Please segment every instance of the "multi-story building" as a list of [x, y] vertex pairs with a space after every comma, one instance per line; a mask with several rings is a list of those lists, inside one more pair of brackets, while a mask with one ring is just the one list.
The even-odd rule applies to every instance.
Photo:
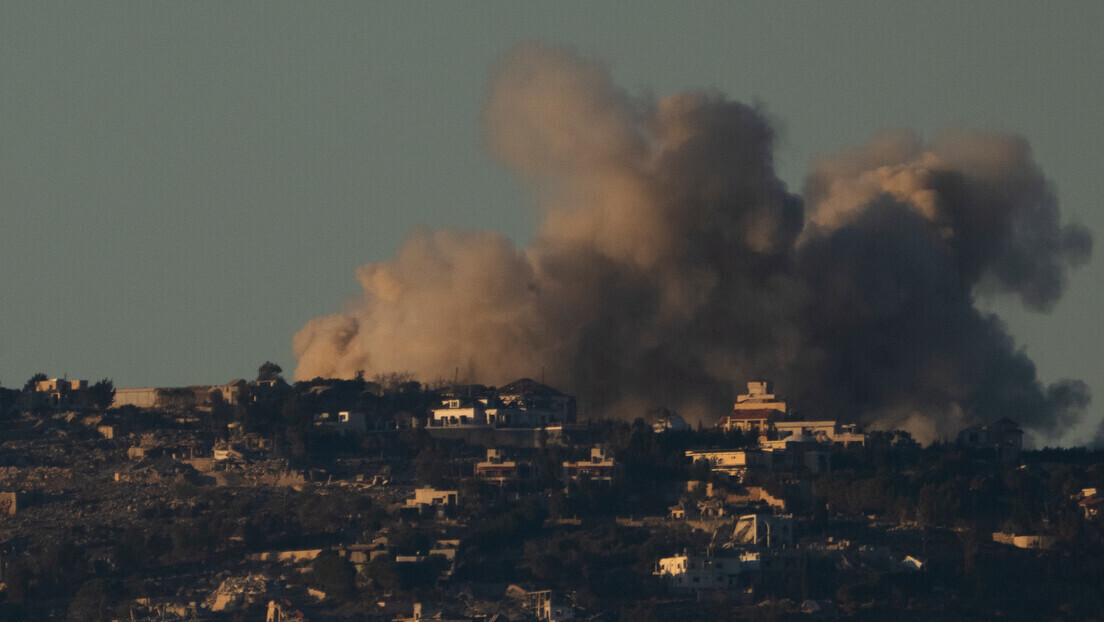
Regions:
[[582, 481], [587, 481], [608, 484], [612, 482], [615, 476], [617, 465], [614, 459], [602, 447], [593, 447], [589, 460], [573, 462], [563, 462], [563, 481], [565, 486]]
[[1022, 449], [1023, 430], [1013, 421], [1006, 417], [992, 424], [971, 427], [960, 432], [957, 439], [958, 445], [974, 451], [990, 453], [992, 458], [1002, 461], [1014, 462], [1018, 460]]

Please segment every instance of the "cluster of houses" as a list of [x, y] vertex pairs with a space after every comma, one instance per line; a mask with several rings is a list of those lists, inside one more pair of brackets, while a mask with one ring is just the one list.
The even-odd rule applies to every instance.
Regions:
[[794, 546], [794, 527], [792, 515], [757, 512], [739, 516], [726, 532], [715, 531], [713, 544], [701, 553], [685, 553], [659, 559], [655, 565], [654, 574], [662, 578], [673, 593], [683, 593], [707, 590], [720, 590], [735, 594], [749, 592], [766, 583], [783, 584], [800, 575], [808, 564], [807, 551]]
[[457, 388], [445, 394], [440, 405], [432, 410], [427, 425], [431, 428], [533, 428], [557, 426], [574, 423], [576, 419], [576, 399], [547, 386], [527, 378], [523, 378], [495, 390], [483, 391], [477, 395], [464, 395], [465, 388]]

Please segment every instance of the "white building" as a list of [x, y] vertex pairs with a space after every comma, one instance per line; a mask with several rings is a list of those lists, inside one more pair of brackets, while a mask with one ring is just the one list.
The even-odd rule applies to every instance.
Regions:
[[718, 557], [711, 555], [684, 555], [661, 558], [656, 565], [654, 574], [663, 578], [672, 591], [681, 592], [700, 590], [717, 590], [734, 591], [742, 588], [741, 574], [742, 570], [740, 558], [734, 556]]

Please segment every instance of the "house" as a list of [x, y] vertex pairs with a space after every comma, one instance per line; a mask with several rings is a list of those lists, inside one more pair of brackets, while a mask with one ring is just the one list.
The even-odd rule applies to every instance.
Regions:
[[507, 407], [524, 413], [525, 424], [529, 426], [547, 425], [555, 423], [575, 423], [577, 415], [575, 398], [564, 394], [557, 390], [527, 378], [522, 378], [497, 389], [497, 398]]
[[404, 508], [422, 516], [431, 515], [441, 519], [448, 516], [459, 507], [459, 494], [457, 490], [437, 490], [433, 488], [416, 488], [414, 498], [406, 500]]
[[602, 447], [595, 447], [591, 449], [590, 460], [562, 463], [563, 473], [563, 481], [565, 486], [583, 481], [587, 481], [608, 484], [613, 481], [617, 465], [613, 458]]
[[780, 414], [775, 409], [751, 409], [735, 410], [731, 413], [724, 416], [717, 422], [716, 426], [726, 433], [737, 431], [752, 433], [764, 433], [770, 429], [771, 425]]
[[695, 463], [701, 460], [707, 461], [712, 472], [723, 474], [741, 480], [749, 470], [770, 470], [773, 466], [773, 453], [755, 449], [751, 450], [688, 450], [684, 454]]
[[519, 468], [517, 462], [506, 460], [500, 449], [493, 448], [487, 449], [486, 460], [477, 463], [474, 468], [474, 476], [484, 481], [501, 486], [519, 479]]
[[314, 425], [327, 431], [343, 435], [362, 435], [366, 433], [367, 429], [366, 418], [364, 412], [345, 411], [341, 411], [335, 414], [328, 413], [324, 413], [315, 416]]
[[800, 435], [814, 438], [818, 443], [840, 447], [863, 446], [866, 441], [866, 435], [858, 431], [856, 424], [840, 424], [836, 421], [778, 421], [773, 424], [773, 428], [778, 438], [783, 439], [792, 436]]
[[669, 589], [675, 593], [702, 590], [713, 590], [736, 591], [743, 588], [745, 581], [741, 580], [742, 567], [740, 558], [734, 555], [719, 557], [710, 552], [702, 555], [691, 555], [685, 554], [660, 559], [656, 564], [653, 574], [664, 579]]
[[63, 410], [87, 408], [91, 403], [91, 397], [89, 393], [87, 380], [54, 379], [36, 381], [32, 397], [35, 404], [43, 404], [54, 409]]
[[960, 431], [956, 442], [961, 446], [976, 453], [984, 454], [998, 461], [1011, 462], [1018, 461], [1022, 448], [1023, 431], [1015, 422], [1005, 417], [992, 424], [976, 426]]
[[[224, 385], [214, 386], [210, 387], [210, 401], [213, 403], [219, 401], [228, 404], [242, 404], [248, 401], [250, 393], [248, 383], [242, 378], [232, 380]], [[219, 397], [214, 397], [216, 393]]]
[[438, 408], [432, 409], [429, 425], [435, 427], [488, 427], [488, 408], [491, 412], [491, 421], [496, 421], [498, 413], [497, 405], [491, 397], [478, 398], [464, 397], [448, 397], [442, 400]]

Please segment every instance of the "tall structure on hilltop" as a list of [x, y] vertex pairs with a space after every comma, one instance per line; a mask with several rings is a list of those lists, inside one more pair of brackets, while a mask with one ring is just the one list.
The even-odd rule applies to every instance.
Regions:
[[785, 414], [787, 410], [787, 404], [776, 396], [773, 392], [773, 382], [763, 379], [757, 379], [747, 383], [748, 393], [737, 396], [737, 400], [733, 407], [734, 411], [751, 410], [773, 410]]
[[717, 425], [726, 432], [733, 430], [739, 430], [747, 432], [760, 432], [766, 430], [774, 420], [788, 413], [787, 403], [776, 396], [773, 392], [773, 382], [763, 379], [757, 379], [747, 383], [748, 393], [739, 395], [731, 413], [721, 418]]

